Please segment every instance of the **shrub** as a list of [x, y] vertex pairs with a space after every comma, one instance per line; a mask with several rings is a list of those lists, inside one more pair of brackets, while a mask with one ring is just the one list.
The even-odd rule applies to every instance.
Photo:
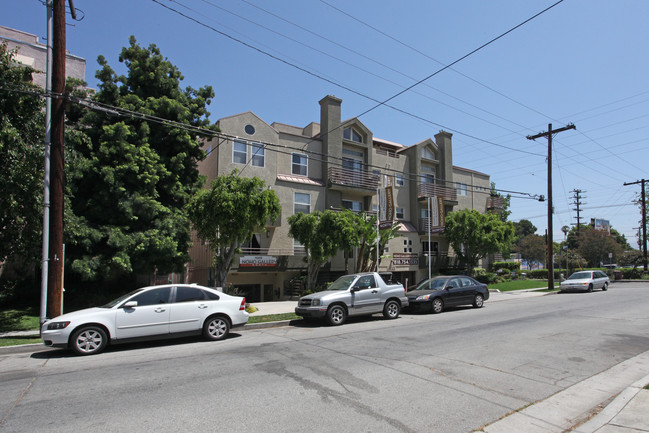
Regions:
[[496, 272], [500, 269], [506, 270], [511, 272], [512, 271], [519, 271], [520, 269], [520, 263], [516, 262], [494, 262], [492, 266], [494, 271]]

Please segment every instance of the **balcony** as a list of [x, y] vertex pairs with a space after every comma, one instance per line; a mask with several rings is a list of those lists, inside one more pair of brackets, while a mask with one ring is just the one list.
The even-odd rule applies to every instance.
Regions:
[[419, 225], [419, 233], [428, 233], [429, 229], [431, 232], [431, 234], [439, 234], [443, 233], [444, 229], [443, 227], [431, 227], [432, 222], [431, 218], [427, 218], [423, 217], [425, 218], [420, 218]]
[[380, 179], [378, 175], [356, 170], [347, 169], [338, 167], [330, 167], [328, 170], [328, 177], [329, 187], [334, 189], [345, 190], [352, 188], [357, 188], [370, 190], [374, 191], [378, 188]]
[[503, 197], [499, 196], [490, 196], [487, 200], [487, 210], [497, 212], [503, 211], [504, 209], [504, 201]]
[[418, 186], [418, 199], [424, 199], [430, 197], [439, 196], [443, 197], [445, 202], [450, 202], [453, 204], [457, 204], [457, 193], [456, 189], [431, 183], [420, 183]]

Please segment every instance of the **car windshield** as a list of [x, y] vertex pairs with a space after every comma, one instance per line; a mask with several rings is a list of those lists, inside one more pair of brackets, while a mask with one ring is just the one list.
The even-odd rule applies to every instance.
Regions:
[[101, 306], [100, 308], [107, 308], [109, 309], [114, 307], [133, 295], [145, 289], [141, 288], [135, 290], [120, 297], [111, 301], [106, 304]]
[[327, 289], [328, 290], [345, 290], [349, 289], [349, 288], [356, 277], [355, 275], [345, 275], [347, 276], [342, 276], [333, 282]]
[[573, 274], [567, 279], [573, 280], [576, 279], [587, 279], [591, 278], [591, 273], [589, 272], [578, 272]]
[[442, 289], [448, 280], [448, 278], [435, 278], [426, 280], [418, 285], [415, 290], [437, 290]]

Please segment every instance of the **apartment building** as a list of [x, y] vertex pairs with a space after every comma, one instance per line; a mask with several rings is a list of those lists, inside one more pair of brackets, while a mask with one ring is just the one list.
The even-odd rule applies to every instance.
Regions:
[[[356, 211], [376, 212], [377, 206], [377, 189], [388, 184], [393, 186], [395, 217], [400, 226], [397, 236], [390, 241], [379, 268], [380, 272], [391, 272], [394, 279], [410, 286], [428, 276], [429, 265], [434, 272], [458, 266], [455, 255], [441, 232], [430, 233], [428, 197], [442, 197], [445, 212], [468, 208], [485, 212], [494, 205], [490, 195], [490, 180], [487, 174], [454, 166], [452, 152], [452, 134], [441, 131], [433, 137], [408, 146], [374, 137], [372, 130], [357, 118], [341, 120], [342, 99], [327, 95], [320, 102], [320, 122], [300, 127], [277, 123], [269, 124], [250, 111], [221, 119], [216, 123], [226, 137], [215, 138], [203, 144], [208, 157], [198, 165], [201, 174], [207, 177], [207, 186], [216, 176], [229, 174], [236, 168], [244, 177], [258, 176], [278, 195], [282, 207], [281, 216], [254, 235], [235, 259], [226, 283], [239, 289], [252, 302], [289, 299], [294, 293], [292, 279], [305, 272], [304, 251], [289, 235], [288, 218], [295, 213], [347, 208]], [[209, 247], [194, 237], [188, 274], [189, 281], [207, 285], [213, 285], [212, 256]], [[342, 251], [321, 270], [321, 280], [332, 280], [344, 272], [345, 259]]]
[[[0, 43], [6, 43], [10, 50], [17, 49], [16, 60], [24, 65], [33, 67], [37, 72], [32, 75], [33, 82], [44, 89], [46, 85], [47, 46], [39, 41], [38, 36], [32, 34], [2, 26], [0, 26]], [[85, 59], [66, 52], [66, 75], [69, 77], [85, 80], [85, 73], [86, 63]]]

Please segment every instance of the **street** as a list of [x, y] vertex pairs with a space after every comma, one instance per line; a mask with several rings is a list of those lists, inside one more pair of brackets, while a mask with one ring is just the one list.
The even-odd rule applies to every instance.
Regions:
[[0, 355], [0, 432], [150, 432], [209, 431], [238, 432], [470, 432], [525, 406], [548, 397], [579, 382], [649, 350], [649, 283], [612, 283], [608, 292], [556, 294], [532, 298], [516, 298], [501, 302], [487, 301], [482, 309], [460, 308], [437, 314], [404, 314], [392, 322], [379, 317], [355, 319], [340, 327], [301, 323], [295, 326], [233, 332], [225, 342], [208, 342], [198, 339], [113, 346], [98, 356], [78, 357], [67, 351], [48, 350]]

